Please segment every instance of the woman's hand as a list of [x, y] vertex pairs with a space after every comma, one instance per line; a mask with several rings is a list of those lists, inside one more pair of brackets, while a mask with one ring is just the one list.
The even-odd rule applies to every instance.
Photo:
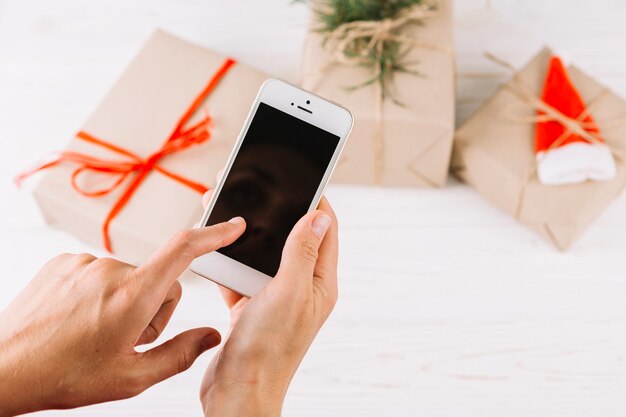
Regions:
[[187, 331], [144, 353], [137, 352], [134, 346], [154, 342], [166, 326], [181, 296], [181, 287], [177, 279], [194, 258], [232, 243], [243, 233], [245, 226], [243, 219], [237, 218], [228, 222], [205, 228], [180, 232], [139, 268], [111, 259], [98, 259], [91, 255], [61, 255], [48, 262], [19, 296], [0, 316], [0, 417], [51, 408], [69, 408], [135, 396], [147, 388], [188, 368], [200, 354], [220, 343], [220, 334], [212, 328], [199, 328]]
[[[293, 229], [284, 247], [280, 268], [275, 278], [261, 291], [252, 298], [243, 297], [228, 289], [220, 287], [227, 305], [231, 311], [231, 333], [221, 350], [214, 358], [206, 372], [201, 389], [201, 398], [206, 416], [237, 417], [254, 416], [279, 416], [289, 383], [317, 333], [331, 312], [337, 299], [337, 268], [338, 242], [337, 221], [333, 211], [326, 199], [322, 199], [318, 210], [309, 213], [300, 220]], [[210, 191], [203, 200], [206, 206]]]

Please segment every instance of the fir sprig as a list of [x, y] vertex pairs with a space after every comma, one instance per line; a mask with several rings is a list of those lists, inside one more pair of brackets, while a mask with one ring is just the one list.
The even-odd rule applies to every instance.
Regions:
[[[313, 8], [321, 27], [316, 29], [322, 33], [330, 33], [345, 23], [360, 21], [377, 21], [396, 18], [400, 12], [410, 7], [422, 4], [423, 0], [308, 0], [313, 4]], [[375, 76], [358, 85], [348, 88], [353, 89], [379, 82], [383, 97], [390, 97], [396, 104], [401, 104], [393, 96], [390, 90], [394, 73], [399, 72], [419, 74], [410, 68], [412, 64], [405, 61], [406, 56], [411, 50], [410, 46], [402, 45], [399, 41], [387, 39], [383, 40], [381, 48], [368, 49], [370, 38], [361, 38], [352, 43], [343, 53], [348, 57], [352, 58], [357, 57], [362, 65], [375, 69]]]
[[345, 23], [357, 21], [376, 21], [396, 17], [399, 12], [409, 7], [421, 4], [423, 0], [321, 0], [313, 3], [320, 3], [320, 7], [316, 8], [316, 12], [319, 20], [323, 25], [323, 31], [331, 31]]

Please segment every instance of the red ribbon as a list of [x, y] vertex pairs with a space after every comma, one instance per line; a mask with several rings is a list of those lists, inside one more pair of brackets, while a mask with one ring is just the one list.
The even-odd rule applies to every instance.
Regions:
[[[150, 172], [155, 170], [175, 181], [201, 194], [207, 191], [207, 187], [170, 171], [158, 164], [160, 160], [167, 156], [205, 142], [210, 139], [209, 127], [211, 120], [207, 113], [200, 121], [190, 126], [185, 126], [228, 71], [236, 62], [228, 57], [179, 120], [173, 132], [158, 150], [144, 158], [139, 156], [128, 150], [93, 136], [86, 132], [78, 131], [76, 138], [104, 148], [129, 158], [125, 161], [105, 159], [73, 151], [63, 151], [56, 154], [52, 159], [18, 175], [15, 180], [18, 185], [27, 177], [35, 173], [58, 165], [65, 162], [71, 162], [79, 165], [73, 172], [71, 178], [71, 185], [78, 192], [87, 197], [97, 197], [109, 194], [123, 184], [128, 177], [132, 178], [105, 218], [102, 228], [104, 246], [108, 252], [112, 252], [109, 234], [109, 227], [112, 220], [117, 216], [130, 200]], [[103, 175], [110, 175], [117, 178], [110, 186], [95, 190], [83, 189], [78, 182], [78, 177], [85, 172], [90, 172]]]

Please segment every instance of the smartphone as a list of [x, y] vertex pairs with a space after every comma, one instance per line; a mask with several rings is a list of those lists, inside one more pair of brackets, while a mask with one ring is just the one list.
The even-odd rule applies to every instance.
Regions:
[[292, 228], [303, 215], [316, 208], [353, 125], [353, 117], [347, 109], [281, 80], [269, 79], [261, 87], [226, 165], [223, 176], [219, 181], [200, 223], [200, 228], [227, 221], [233, 217], [242, 216], [246, 221], [246, 232], [233, 244], [195, 259], [189, 268], [194, 272], [246, 296], [252, 296], [264, 287], [278, 271], [283, 247]]

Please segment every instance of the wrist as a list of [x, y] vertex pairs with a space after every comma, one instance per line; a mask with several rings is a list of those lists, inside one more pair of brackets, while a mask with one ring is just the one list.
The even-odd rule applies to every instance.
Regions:
[[[0, 329], [0, 375], [3, 375], [0, 379], [0, 417], [17, 415], [40, 410], [39, 403], [40, 396], [38, 386], [33, 380], [26, 377], [28, 370], [24, 371], [28, 366], [28, 358], [24, 357], [24, 352], [23, 343], [21, 343], [19, 335], [15, 335], [7, 334]], [[4, 320], [0, 314], [0, 322]], [[34, 379], [34, 374], [29, 377]]]
[[277, 395], [266, 390], [255, 384], [237, 382], [230, 384], [214, 384], [203, 396], [204, 416], [211, 417], [217, 416], [222, 417], [279, 417], [281, 414], [284, 394]]
[[240, 357], [238, 361], [229, 361], [224, 359], [224, 352], [220, 352], [219, 358], [215, 367], [210, 367], [205, 379], [201, 392], [202, 401], [204, 408], [205, 416], [212, 416], [229, 417], [233, 416], [242, 417], [250, 416], [259, 417], [276, 417], [280, 416], [285, 395], [291, 378], [273, 371], [271, 366], [267, 366], [261, 361], [247, 361]]

